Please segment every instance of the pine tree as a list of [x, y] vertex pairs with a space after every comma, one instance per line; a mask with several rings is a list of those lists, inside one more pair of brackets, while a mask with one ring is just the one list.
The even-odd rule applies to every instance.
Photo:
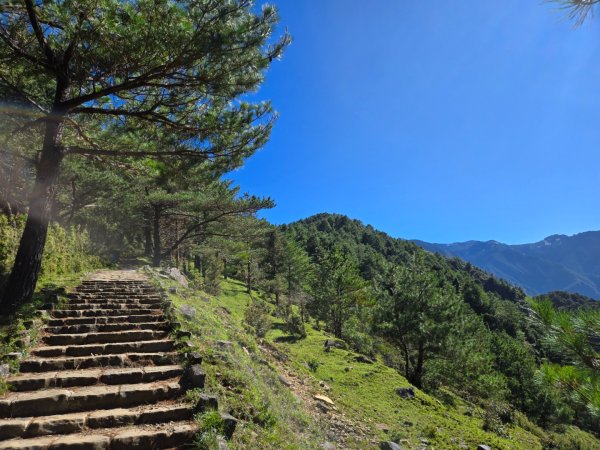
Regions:
[[29, 201], [28, 218], [1, 306], [4, 313], [31, 297], [38, 277], [54, 194], [62, 160], [70, 154], [92, 155], [96, 157], [179, 158], [209, 162], [220, 172], [237, 167], [267, 140], [274, 118], [269, 103], [251, 104], [240, 101], [240, 96], [256, 89], [271, 61], [279, 56], [289, 40], [287, 35], [269, 45], [273, 28], [277, 22], [276, 10], [267, 6], [256, 14], [250, 0], [175, 0], [167, 2], [106, 0], [58, 1], [8, 0], [0, 4], [0, 100], [17, 100], [36, 112], [37, 116], [26, 129], [41, 127], [41, 153], [36, 165], [36, 178]]

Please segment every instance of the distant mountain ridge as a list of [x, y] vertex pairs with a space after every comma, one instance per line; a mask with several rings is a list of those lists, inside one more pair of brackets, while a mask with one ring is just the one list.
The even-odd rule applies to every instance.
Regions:
[[600, 299], [600, 231], [588, 231], [571, 236], [563, 235], [552, 235], [536, 243], [513, 245], [505, 244], [495, 241], [469, 241], [460, 243], [444, 244], [429, 243], [417, 240], [412, 241], [424, 249], [450, 257], [458, 257], [475, 265], [497, 276], [521, 287], [530, 295], [539, 295], [554, 291], [563, 291], [582, 294], [595, 299]]

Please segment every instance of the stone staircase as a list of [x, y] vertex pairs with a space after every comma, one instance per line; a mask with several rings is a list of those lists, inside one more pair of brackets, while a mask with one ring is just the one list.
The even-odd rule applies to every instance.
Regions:
[[[39, 450], [68, 449], [164, 449], [190, 447], [197, 427], [192, 420], [194, 407], [182, 400], [187, 372], [179, 363], [174, 341], [168, 336], [171, 326], [164, 313], [164, 302], [156, 291], [139, 276], [133, 277], [98, 278], [86, 281], [70, 295], [68, 304], [62, 309], [52, 310], [46, 324], [40, 346], [31, 350], [29, 356], [20, 362], [20, 374], [8, 378], [12, 391], [0, 400], [0, 450], [17, 449]], [[203, 385], [203, 373], [196, 367], [194, 386]]]

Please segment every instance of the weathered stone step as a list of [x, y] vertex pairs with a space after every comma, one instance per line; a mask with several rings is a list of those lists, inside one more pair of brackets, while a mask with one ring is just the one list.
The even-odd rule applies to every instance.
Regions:
[[97, 294], [104, 295], [154, 295], [158, 295], [156, 291], [151, 289], [130, 289], [108, 288], [86, 288], [82, 289], [78, 289], [72, 292], [78, 294], [89, 294], [93, 295]]
[[176, 448], [191, 443], [197, 430], [197, 425], [188, 421], [180, 422], [173, 423], [102, 429], [95, 430], [91, 433], [87, 432], [57, 436], [49, 436], [26, 439], [11, 439], [0, 443], [0, 450], [98, 450], [102, 449], [121, 450], [144, 449], [148, 450]]
[[167, 365], [165, 366], [157, 366], [122, 368], [96, 368], [67, 371], [57, 371], [37, 373], [26, 373], [10, 377], [6, 380], [10, 385], [12, 391], [29, 391], [43, 389], [94, 385], [99, 384], [113, 385], [120, 384], [146, 383], [178, 377], [183, 373], [183, 367], [179, 365]]
[[[105, 298], [101, 299], [97, 298], [74, 298], [69, 301], [67, 305], [72, 306], [93, 305], [95, 306], [120, 304], [124, 303], [128, 305], [143, 305], [162, 306], [165, 300], [152, 298]], [[75, 307], [70, 309], [76, 309]]]
[[67, 334], [90, 333], [118, 331], [133, 330], [169, 330], [172, 326], [166, 321], [160, 321], [156, 322], [128, 323], [89, 324], [69, 325], [44, 327], [44, 331], [48, 333], [59, 334]]
[[128, 353], [144, 353], [169, 352], [173, 350], [174, 346], [174, 341], [169, 339], [156, 339], [158, 340], [136, 341], [131, 341], [110, 343], [79, 344], [60, 346], [47, 346], [36, 348], [31, 351], [31, 355], [37, 357], [61, 357], [70, 356], [74, 357], [96, 355], [110, 355]]
[[97, 300], [101, 301], [106, 300], [140, 300], [145, 299], [157, 301], [158, 300], [162, 300], [161, 296], [154, 294], [128, 293], [117, 292], [91, 293], [74, 293], [68, 294], [69, 300]]
[[129, 330], [106, 332], [99, 332], [72, 334], [51, 334], [43, 336], [42, 341], [49, 345], [68, 345], [100, 343], [130, 342], [136, 340], [153, 340], [165, 338], [169, 334], [165, 331], [157, 331], [150, 329], [144, 329], [142, 330]]
[[[103, 309], [93, 310], [74, 310], [65, 309], [61, 310], [53, 310], [51, 315], [55, 318], [66, 318], [89, 317], [112, 316], [116, 316], [123, 315], [124, 311], [122, 310]], [[159, 309], [136, 309], [127, 311], [129, 316], [138, 315], [145, 315], [158, 314], [162, 311]]]
[[128, 310], [149, 309], [160, 310], [162, 305], [158, 304], [140, 304], [133, 302], [127, 303], [119, 302], [108, 303], [98, 304], [75, 304], [69, 303], [64, 307], [71, 310], [100, 310], [104, 309], [117, 310]]
[[70, 370], [83, 369], [95, 367], [137, 367], [145, 365], [169, 365], [176, 364], [177, 360], [177, 353], [173, 352], [163, 352], [159, 353], [131, 353], [74, 357], [40, 358], [32, 358], [26, 359], [20, 362], [20, 372], [24, 373], [29, 372], [43, 372], [63, 370]]
[[150, 383], [87, 386], [64, 389], [55, 388], [31, 392], [19, 392], [9, 394], [0, 400], [0, 418], [26, 417], [38, 415], [42, 413], [55, 414], [62, 414], [100, 409], [120, 408], [157, 402], [177, 397], [181, 392], [181, 385], [176, 381], [161, 381]]
[[95, 316], [89, 317], [66, 317], [53, 319], [49, 319], [47, 322], [48, 326], [60, 326], [80, 324], [98, 324], [121, 323], [144, 323], [164, 321], [164, 314], [142, 314], [140, 315], [127, 315], [96, 317]]
[[161, 403], [131, 408], [123, 408], [102, 410], [35, 417], [4, 419], [0, 419], [0, 440], [20, 437], [25, 438], [61, 434], [67, 434], [78, 433], [86, 430], [148, 424], [156, 424], [164, 422], [176, 422], [192, 419], [193, 409], [190, 404], [161, 402]]

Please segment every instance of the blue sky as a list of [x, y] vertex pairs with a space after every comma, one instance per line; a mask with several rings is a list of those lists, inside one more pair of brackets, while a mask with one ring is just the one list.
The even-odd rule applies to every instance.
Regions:
[[554, 233], [569, 234], [600, 228], [600, 16], [576, 29], [555, 6], [539, 0], [431, 0], [426, 2], [415, 0], [274, 0], [280, 11], [282, 26], [287, 26], [294, 40], [281, 61], [274, 64], [258, 96], [271, 99], [280, 116], [269, 143], [239, 170], [230, 175], [246, 192], [273, 197], [278, 206], [262, 215], [276, 224], [294, 221], [319, 212], [338, 212], [363, 221], [394, 236], [436, 242], [493, 239], [509, 243], [532, 242]]

